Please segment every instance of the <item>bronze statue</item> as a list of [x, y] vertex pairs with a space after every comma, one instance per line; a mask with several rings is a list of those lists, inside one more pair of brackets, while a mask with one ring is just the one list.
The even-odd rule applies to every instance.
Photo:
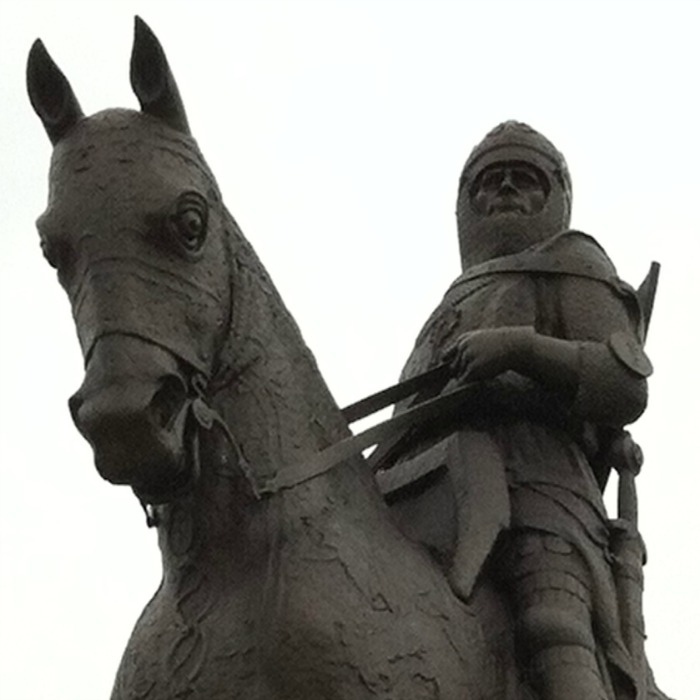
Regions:
[[158, 533], [164, 572], [161, 585], [137, 622], [117, 673], [113, 700], [212, 700], [236, 697], [251, 700], [362, 700], [379, 697], [433, 698], [438, 687], [444, 698], [475, 698], [480, 666], [487, 653], [479, 622], [453, 594], [438, 567], [393, 526], [369, 470], [359, 455], [312, 479], [304, 467], [317, 452], [350, 432], [293, 320], [260, 262], [223, 204], [217, 185], [192, 136], [179, 93], [159, 42], [143, 22], [137, 19], [130, 78], [142, 110], [110, 109], [85, 118], [69, 84], [39, 41], [32, 48], [27, 69], [30, 99], [54, 146], [48, 207], [37, 223], [44, 253], [69, 296], [86, 366], [85, 381], [69, 403], [75, 423], [93, 448], [97, 470], [107, 481], [132, 486]]
[[[641, 467], [640, 453], [623, 427], [637, 419], [645, 409], [651, 365], [643, 350], [658, 265], [638, 293], [618, 278], [613, 264], [594, 238], [569, 229], [572, 187], [564, 158], [548, 140], [525, 124], [510, 121], [493, 129], [469, 156], [460, 180], [457, 215], [463, 272], [423, 328], [401, 377], [405, 382], [450, 364], [439, 391], [446, 396], [458, 386], [472, 387], [471, 395], [448, 413], [380, 447], [374, 459], [381, 481], [407, 534], [431, 547], [446, 569], [457, 595], [478, 605], [479, 587], [495, 588], [509, 605], [519, 667], [529, 689], [541, 700], [610, 700], [658, 696], [643, 653], [641, 608], [630, 610], [630, 597], [641, 596], [641, 546], [633, 511], [630, 475]], [[609, 521], [601, 498], [611, 466], [621, 470], [629, 520]], [[441, 489], [435, 469], [446, 468], [441, 478], [449, 486], [456, 531], [447, 538], [450, 523], [439, 525], [433, 502], [445, 511], [445, 498], [429, 494]], [[424, 394], [399, 406], [399, 414], [428, 397]], [[633, 592], [628, 585], [637, 576]]]
[[[75, 424], [92, 446], [97, 470], [110, 483], [130, 485], [158, 533], [163, 562], [162, 583], [137, 622], [117, 672], [112, 700], [296, 700], [428, 700], [515, 700], [569, 698], [625, 698], [660, 697], [647, 670], [641, 626], [641, 543], [635, 529], [633, 475], [641, 462], [623, 426], [642, 413], [650, 367], [642, 348], [651, 306], [653, 277], [639, 294], [619, 281], [602, 249], [591, 238], [567, 229], [571, 189], [563, 160], [544, 138], [512, 122], [494, 131], [469, 159], [461, 184], [458, 211], [465, 271], [424, 329], [398, 388], [340, 411], [270, 278], [223, 203], [217, 184], [193, 139], [180, 95], [162, 49], [151, 30], [137, 17], [130, 77], [141, 111], [110, 109], [86, 118], [66, 78], [38, 40], [30, 52], [27, 76], [30, 99], [54, 146], [47, 211], [37, 221], [43, 250], [70, 299], [86, 367], [84, 383], [69, 402]], [[600, 493], [611, 464], [625, 476], [627, 523], [609, 524]], [[403, 398], [395, 419], [353, 438], [347, 422], [387, 401]], [[376, 481], [358, 450], [379, 441], [371, 461], [380, 468]]]

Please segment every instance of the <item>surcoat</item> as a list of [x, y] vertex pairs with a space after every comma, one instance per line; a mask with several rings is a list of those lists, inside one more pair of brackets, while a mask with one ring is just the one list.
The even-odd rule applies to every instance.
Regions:
[[[444, 463], [449, 469], [457, 504], [458, 532], [454, 562], [465, 595], [469, 594], [501, 530], [523, 528], [553, 533], [570, 543], [585, 559], [593, 573], [594, 585], [607, 589], [611, 585], [606, 560], [610, 531], [602, 497], [607, 465], [598, 463], [606, 435], [637, 419], [646, 405], [646, 376], [652, 371], [642, 351], [643, 320], [635, 290], [618, 278], [613, 264], [598, 243], [585, 233], [568, 231], [516, 254], [496, 259], [467, 269], [452, 285], [423, 328], [403, 372], [402, 380], [419, 374], [442, 362], [444, 353], [465, 331], [510, 326], [530, 326], [538, 333], [579, 343], [579, 384], [574, 396], [563, 396], [512, 370], [480, 384], [478, 405], [469, 405], [407, 453], [394, 468], [421, 470], [420, 462]], [[600, 590], [597, 599], [614, 600], [613, 591]], [[442, 392], [455, 388], [454, 379]]]
[[[636, 670], [622, 639], [616, 588], [611, 567], [611, 528], [601, 496], [610, 466], [604, 462], [606, 441], [642, 414], [647, 400], [646, 379], [652, 368], [643, 351], [644, 317], [635, 289], [620, 280], [606, 252], [591, 236], [569, 230], [514, 255], [500, 257], [467, 269], [451, 286], [423, 328], [401, 376], [406, 380], [444, 362], [444, 354], [465, 331], [527, 325], [540, 334], [578, 343], [578, 385], [574, 395], [564, 395], [512, 370], [477, 384], [477, 399], [456, 414], [423, 432], [390, 469], [404, 470], [403, 482], [443, 464], [448, 470], [456, 507], [457, 523], [456, 543], [450, 574], [456, 593], [468, 600], [483, 570], [487, 572], [498, 540], [507, 547], [512, 538], [499, 533], [546, 533], [576, 552], [589, 572], [593, 626], [606, 659], [632, 680]], [[456, 388], [456, 378], [441, 389], [444, 393]], [[411, 405], [408, 400], [397, 406], [397, 413]]]

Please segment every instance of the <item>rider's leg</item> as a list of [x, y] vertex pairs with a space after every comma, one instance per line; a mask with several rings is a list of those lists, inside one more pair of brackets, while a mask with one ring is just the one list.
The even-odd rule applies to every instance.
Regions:
[[593, 632], [591, 611], [593, 603], [588, 572], [584, 563], [570, 544], [556, 536], [532, 530], [512, 534], [507, 560], [510, 570], [502, 572], [512, 605], [516, 624], [516, 645], [521, 663], [530, 684], [541, 700], [613, 700], [614, 696], [603, 679], [596, 656], [596, 640]]

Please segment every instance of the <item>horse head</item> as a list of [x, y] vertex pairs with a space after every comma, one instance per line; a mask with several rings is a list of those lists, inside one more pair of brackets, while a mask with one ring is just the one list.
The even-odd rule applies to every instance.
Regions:
[[215, 181], [189, 131], [187, 119], [178, 90], [160, 44], [146, 24], [137, 17], [131, 65], [131, 83], [141, 105], [141, 111], [110, 109], [85, 118], [69, 83], [38, 40], [30, 52], [27, 75], [30, 99], [54, 146], [51, 167], [48, 208], [37, 220], [42, 249], [70, 300], [86, 367], [84, 382], [69, 402], [74, 423], [93, 448], [98, 473], [114, 484], [130, 484], [142, 499], [151, 503], [168, 501], [192, 480], [190, 450], [196, 403], [218, 373], [221, 351], [231, 320], [230, 233], [235, 224], [224, 207]]
[[232, 696], [271, 700], [295, 697], [359, 700], [388, 692], [394, 697], [433, 697], [438, 686], [445, 697], [471, 697], [473, 669], [464, 652], [479, 633], [436, 566], [393, 527], [366, 464], [357, 455], [323, 472], [306, 471], [319, 451], [349, 435], [348, 427], [294, 321], [265, 270], [223, 203], [214, 179], [192, 138], [180, 96], [160, 44], [143, 22], [137, 19], [130, 78], [142, 110], [108, 110], [86, 118], [68, 82], [39, 41], [33, 46], [27, 67], [30, 99], [53, 144], [48, 208], [37, 221], [43, 248], [70, 300], [86, 367], [83, 384], [69, 402], [74, 421], [93, 448], [97, 470], [110, 482], [130, 485], [157, 521], [164, 568], [163, 582], [135, 626], [117, 675], [113, 698], [222, 698]]

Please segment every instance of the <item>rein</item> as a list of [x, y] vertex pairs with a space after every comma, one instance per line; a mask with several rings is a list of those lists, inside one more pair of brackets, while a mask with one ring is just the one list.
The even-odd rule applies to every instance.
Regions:
[[[191, 463], [186, 470], [187, 478], [163, 499], [162, 495], [157, 500], [166, 502], [189, 492], [198, 481], [201, 475], [201, 442], [200, 438], [201, 430], [212, 431], [217, 428], [221, 430], [236, 459], [236, 463], [252, 487], [256, 498], [260, 498], [252, 472], [228, 426], [220, 414], [207, 403], [204, 392], [205, 382], [201, 375], [195, 375], [191, 383], [194, 395], [188, 398], [185, 410], [187, 414], [185, 425], [185, 439], [190, 439], [186, 460]], [[133, 489], [146, 516], [146, 523], [149, 528], [156, 526], [160, 523], [154, 496]]]
[[[281, 491], [291, 489], [325, 474], [346, 460], [379, 443], [391, 442], [412, 428], [448, 414], [465, 405], [478, 403], [481, 394], [472, 383], [427, 400], [419, 401], [409, 409], [359, 433], [340, 440], [307, 459], [295, 463], [267, 481], [260, 481], [243, 455], [229, 427], [219, 413], [209, 405], [201, 393], [191, 400], [188, 410], [198, 429], [211, 431], [217, 428], [221, 430], [233, 452], [237, 462], [257, 499], [271, 496]], [[355, 420], [358, 413], [365, 415], [374, 412], [371, 408], [380, 403], [387, 405], [396, 402], [399, 398], [413, 395], [420, 389], [424, 391], [441, 387], [445, 383], [448, 365], [442, 365], [437, 368], [390, 388], [365, 400], [362, 407], [353, 406], [344, 412]], [[195, 481], [199, 474], [198, 432], [195, 432], [194, 467], [191, 473]]]
[[[243, 454], [230, 428], [219, 412], [210, 405], [209, 397], [230, 383], [228, 376], [230, 368], [217, 366], [213, 377], [204, 372], [199, 362], [195, 363], [176, 348], [149, 333], [138, 332], [139, 336], [166, 349], [194, 369], [187, 401], [185, 436], [189, 441], [187, 455], [186, 480], [175, 487], [165, 498], [137, 492], [137, 496], [145, 513], [148, 526], [153, 527], [158, 524], [157, 501], [165, 502], [190, 491], [201, 475], [201, 431], [220, 430], [231, 451], [236, 466], [240, 468], [257, 500], [295, 487], [325, 474], [340, 464], [376, 444], [393, 444], [411, 429], [450, 412], [475, 399], [473, 386], [462, 387], [439, 396], [435, 396], [446, 383], [451, 375], [449, 364], [441, 365], [423, 374], [372, 395], [344, 409], [342, 413], [349, 424], [399, 400], [415, 396], [409, 409], [359, 433], [342, 439], [308, 458], [290, 465], [268, 480], [259, 480]], [[234, 319], [234, 278], [232, 264], [228, 264], [230, 297], [225, 328], [212, 355], [219, 360], [222, 356], [226, 341], [231, 335]], [[229, 262], [233, 260], [232, 240], [235, 236], [230, 232], [225, 238]], [[108, 261], [108, 265], [126, 266], [124, 257]], [[177, 284], [176, 276], [167, 272], [167, 287]], [[153, 268], [151, 272], [161, 276], [166, 271]], [[119, 327], [110, 332], [130, 332]]]

